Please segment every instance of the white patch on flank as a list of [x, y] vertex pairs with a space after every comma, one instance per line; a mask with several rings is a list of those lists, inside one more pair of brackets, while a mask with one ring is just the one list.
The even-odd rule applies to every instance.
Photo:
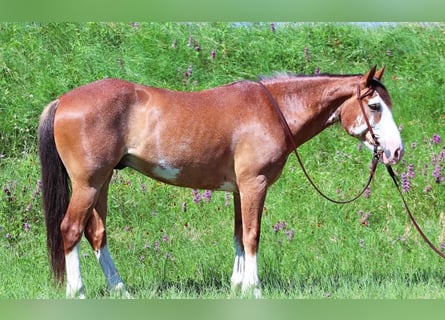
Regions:
[[66, 296], [69, 298], [73, 298], [77, 296], [77, 294], [80, 299], [84, 299], [85, 297], [84, 289], [82, 281], [80, 268], [79, 247], [79, 242], [72, 250], [70, 253], [65, 256], [66, 268], [67, 279]]
[[231, 182], [225, 181], [223, 184], [222, 183], [218, 189], [220, 191], [234, 192], [237, 191], [237, 188], [235, 184]]
[[154, 167], [152, 171], [155, 176], [166, 180], [169, 181], [175, 180], [179, 174], [181, 170], [182, 169], [172, 167], [167, 164], [166, 164], [165, 160], [161, 160], [158, 166]]

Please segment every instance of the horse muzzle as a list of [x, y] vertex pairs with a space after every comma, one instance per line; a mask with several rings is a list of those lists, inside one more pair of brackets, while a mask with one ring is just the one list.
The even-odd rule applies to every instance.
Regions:
[[404, 149], [403, 144], [388, 144], [383, 147], [383, 150], [381, 160], [385, 165], [393, 165], [399, 163], [402, 158], [404, 154]]

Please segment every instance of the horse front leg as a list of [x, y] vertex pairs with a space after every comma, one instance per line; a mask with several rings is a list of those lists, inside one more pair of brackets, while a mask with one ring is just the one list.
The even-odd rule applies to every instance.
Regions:
[[[267, 180], [265, 176], [256, 176], [258, 177], [240, 180], [238, 184], [240, 192], [239, 195], [241, 207], [242, 231], [242, 246], [240, 246], [240, 255], [237, 251], [237, 257], [240, 261], [240, 268], [244, 263], [244, 269], [241, 286], [242, 293], [248, 293], [251, 289], [255, 298], [261, 297], [260, 283], [258, 275], [258, 267], [257, 258], [259, 246], [261, 225], [261, 220], [263, 208], [267, 190]], [[240, 232], [238, 229], [238, 236]]]
[[244, 274], [244, 264], [245, 258], [243, 240], [242, 216], [241, 215], [241, 202], [239, 193], [233, 193], [234, 205], [234, 209], [235, 213], [234, 218], [234, 235], [235, 255], [235, 259], [233, 268], [233, 272], [231, 278], [231, 286], [233, 291], [238, 290], [242, 285]]

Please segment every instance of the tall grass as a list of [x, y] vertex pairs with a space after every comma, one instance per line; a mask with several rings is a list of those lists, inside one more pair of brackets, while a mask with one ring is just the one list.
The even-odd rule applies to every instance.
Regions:
[[[180, 90], [198, 90], [241, 79], [283, 71], [312, 74], [317, 70], [332, 73], [364, 73], [374, 64], [387, 66], [384, 82], [394, 100], [394, 118], [400, 126], [406, 149], [404, 161], [394, 168], [399, 176], [404, 174], [406, 197], [419, 222], [436, 245], [444, 246], [445, 230], [443, 160], [445, 112], [443, 87], [445, 74], [443, 24], [431, 26], [403, 24], [369, 28], [346, 24], [276, 24], [273, 29], [269, 23], [236, 24], [222, 23], [79, 23], [2, 23], [0, 27], [0, 257], [0, 298], [56, 298], [64, 296], [64, 289], [53, 289], [48, 266], [40, 201], [39, 166], [36, 154], [36, 129], [43, 106], [67, 90], [99, 78], [113, 77]], [[444, 298], [444, 264], [422, 241], [406, 217], [400, 200], [384, 168], [379, 168], [369, 194], [350, 205], [340, 206], [323, 201], [309, 186], [295, 160], [291, 157], [280, 180], [270, 189], [264, 212], [259, 267], [265, 296], [275, 298]], [[111, 251], [117, 266], [134, 296], [138, 298], [232, 298], [229, 282], [233, 260], [233, 206], [230, 194], [219, 192], [199, 198], [191, 190], [172, 187], [156, 182], [130, 170], [115, 173], [110, 190], [108, 230]], [[332, 127], [304, 145], [300, 151], [308, 170], [318, 184], [332, 196], [347, 197], [355, 193], [366, 181], [371, 155], [338, 127]], [[103, 276], [86, 241], [82, 246], [82, 267], [88, 297], [107, 297]]]

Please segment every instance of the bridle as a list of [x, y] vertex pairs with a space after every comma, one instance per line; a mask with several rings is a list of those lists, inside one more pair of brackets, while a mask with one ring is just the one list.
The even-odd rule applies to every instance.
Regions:
[[[350, 199], [346, 200], [339, 200], [331, 198], [322, 192], [313, 181], [307, 172], [299, 154], [290, 128], [277, 102], [265, 85], [259, 80], [258, 83], [272, 104], [279, 118], [281, 124], [285, 132], [286, 137], [289, 142], [301, 168], [308, 181], [319, 194], [327, 200], [337, 204], [345, 204], [350, 203], [358, 199], [366, 190], [369, 186], [375, 174], [378, 162], [382, 156], [383, 150], [374, 132], [364, 107], [363, 103], [363, 99], [374, 94], [375, 89], [369, 88], [363, 93], [361, 94], [360, 77], [357, 86], [357, 99], [366, 124], [369, 132], [373, 140], [374, 144], [373, 158], [371, 166], [369, 178], [365, 186], [357, 195]], [[408, 215], [414, 226], [424, 240], [436, 254], [445, 259], [445, 254], [438, 249], [428, 238], [422, 230], [410, 210], [401, 190], [398, 182], [398, 178], [389, 164], [386, 167], [401, 197], [403, 204]], [[381, 82], [377, 79], [372, 79], [378, 82]]]

